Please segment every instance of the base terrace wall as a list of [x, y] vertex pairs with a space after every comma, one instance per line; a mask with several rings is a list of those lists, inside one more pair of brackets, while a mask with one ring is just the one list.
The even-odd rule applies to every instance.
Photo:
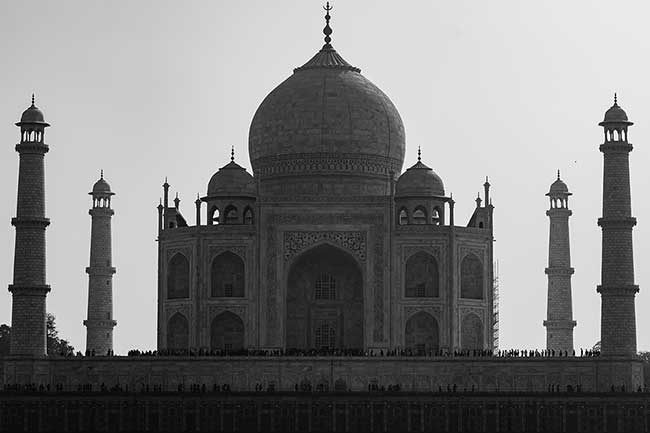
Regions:
[[253, 391], [258, 383], [267, 386], [272, 384], [277, 391], [294, 391], [296, 384], [309, 382], [315, 390], [318, 384], [323, 384], [333, 391], [337, 380], [343, 380], [347, 389], [353, 391], [367, 391], [370, 383], [385, 386], [399, 384], [403, 391], [434, 391], [455, 384], [459, 392], [465, 389], [487, 392], [546, 392], [551, 384], [565, 391], [567, 386], [580, 386], [583, 392], [609, 391], [613, 384], [619, 391], [623, 385], [628, 392], [644, 385], [642, 361], [629, 358], [580, 357], [554, 358], [495, 358], [361, 357], [124, 357], [114, 356], [28, 359], [24, 358], [0, 358], [0, 369], [3, 384], [62, 384], [65, 390], [76, 390], [79, 385], [92, 384], [95, 390], [103, 384], [108, 387], [118, 384], [136, 391], [144, 386], [157, 387], [165, 391], [176, 391], [181, 384], [187, 389], [193, 385], [229, 385], [233, 391]]

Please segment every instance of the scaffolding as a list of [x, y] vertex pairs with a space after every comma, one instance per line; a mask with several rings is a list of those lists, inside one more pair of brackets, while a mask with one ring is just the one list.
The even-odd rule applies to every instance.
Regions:
[[492, 283], [493, 287], [493, 350], [498, 350], [499, 342], [499, 265], [498, 261], [493, 263], [493, 279]]

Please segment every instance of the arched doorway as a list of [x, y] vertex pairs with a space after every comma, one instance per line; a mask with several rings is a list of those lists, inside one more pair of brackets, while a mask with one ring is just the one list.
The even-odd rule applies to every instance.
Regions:
[[286, 347], [303, 349], [340, 348], [364, 348], [363, 331], [364, 326], [363, 301], [363, 281], [361, 269], [351, 255], [340, 249], [326, 243], [309, 250], [296, 259], [288, 273], [286, 297]]
[[227, 311], [216, 316], [213, 320], [211, 326], [211, 332], [210, 345], [211, 349], [217, 349], [237, 351], [244, 348], [244, 324], [240, 317], [231, 312]]
[[189, 346], [189, 328], [187, 319], [182, 313], [175, 313], [169, 320], [167, 326], [167, 348], [171, 350], [186, 350]]
[[410, 349], [423, 354], [430, 351], [437, 351], [439, 347], [439, 329], [438, 324], [434, 317], [428, 313], [422, 311], [415, 314], [408, 319], [405, 328], [405, 346]]
[[466, 350], [483, 349], [483, 327], [482, 322], [476, 314], [470, 313], [463, 318], [461, 325], [461, 345], [462, 349]]

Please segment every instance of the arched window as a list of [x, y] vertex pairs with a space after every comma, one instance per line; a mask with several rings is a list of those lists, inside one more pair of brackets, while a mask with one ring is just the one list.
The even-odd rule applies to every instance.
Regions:
[[426, 212], [423, 208], [419, 207], [413, 212], [413, 216], [412, 219], [414, 224], [426, 224], [427, 222], [427, 217]]
[[424, 252], [418, 252], [407, 259], [405, 270], [405, 297], [439, 297], [439, 275], [437, 262], [435, 258], [429, 254]]
[[431, 223], [435, 225], [441, 225], [443, 222], [441, 216], [442, 215], [439, 208], [438, 207], [434, 207], [432, 213], [431, 219]]
[[249, 225], [253, 225], [254, 223], [253, 212], [251, 208], [247, 207], [244, 212], [244, 224]]
[[479, 258], [473, 254], [468, 254], [461, 262], [461, 298], [478, 299], [483, 299], [483, 288], [484, 284], [483, 277], [483, 265]]
[[470, 313], [463, 318], [461, 325], [461, 345], [462, 349], [466, 350], [483, 349], [483, 328], [481, 320], [476, 314]]
[[331, 300], [336, 299], [336, 282], [335, 278], [331, 275], [327, 274], [322, 274], [315, 280], [314, 291], [314, 298], [318, 300]]
[[405, 329], [405, 343], [406, 347], [411, 349], [422, 355], [431, 350], [438, 350], [439, 346], [439, 329], [438, 324], [433, 316], [423, 311], [422, 311], [408, 318]]
[[238, 222], [238, 213], [236, 207], [232, 206], [228, 206], [225, 211], [225, 223], [228, 224], [237, 224]]
[[167, 326], [167, 348], [174, 350], [184, 350], [189, 348], [189, 328], [187, 319], [182, 313], [175, 313], [169, 320]]
[[211, 326], [210, 349], [218, 349], [236, 351], [244, 348], [244, 324], [241, 318], [232, 312], [226, 311], [216, 316], [213, 320]]
[[315, 329], [315, 337], [314, 335], [315, 347], [318, 349], [328, 348], [332, 348], [336, 347], [336, 328], [332, 324], [328, 323], [321, 323]]
[[406, 209], [404, 209], [402, 208], [399, 212], [399, 225], [407, 225], [408, 223], [408, 215]]
[[213, 205], [210, 209], [208, 216], [208, 224], [219, 224], [219, 220], [220, 214], [219, 210], [216, 205]]
[[244, 261], [234, 253], [227, 251], [215, 257], [212, 262], [211, 269], [211, 296], [216, 297], [244, 297], [245, 279], [245, 268]]
[[190, 268], [189, 261], [182, 253], [176, 253], [168, 263], [167, 272], [167, 295], [168, 299], [188, 298], [189, 296]]

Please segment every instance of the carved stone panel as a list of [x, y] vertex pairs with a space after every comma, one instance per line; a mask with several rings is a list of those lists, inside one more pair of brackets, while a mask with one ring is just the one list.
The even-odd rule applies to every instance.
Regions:
[[366, 233], [358, 231], [289, 231], [284, 233], [284, 259], [286, 263], [303, 251], [313, 245], [323, 241], [327, 241], [339, 246], [348, 251], [363, 263], [366, 259]]
[[222, 253], [228, 251], [233, 253], [239, 256], [242, 260], [246, 261], [246, 247], [242, 246], [217, 245], [216, 245], [210, 245], [208, 250], [209, 260], [208, 262], [211, 263], [212, 259]]

